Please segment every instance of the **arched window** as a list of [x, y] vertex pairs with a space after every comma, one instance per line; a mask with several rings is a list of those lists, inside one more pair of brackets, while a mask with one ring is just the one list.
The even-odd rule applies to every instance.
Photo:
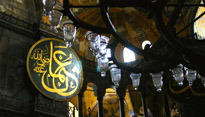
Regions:
[[143, 51], [144, 49], [147, 44], [151, 45], [151, 42], [149, 40], [145, 40], [144, 42], [143, 40], [142, 47]]
[[[194, 23], [194, 32], [196, 35], [198, 40], [199, 39], [205, 39], [205, 22], [204, 24], [205, 20], [205, 15], [204, 15]], [[203, 7], [198, 7], [195, 17], [196, 18], [197, 17], [204, 12], [205, 12], [205, 8]], [[201, 0], [201, 4], [204, 4], [202, 0]]]
[[131, 62], [136, 60], [136, 56], [134, 52], [131, 50], [125, 47], [123, 50], [123, 58], [124, 62], [127, 62], [125, 63], [130, 62]]

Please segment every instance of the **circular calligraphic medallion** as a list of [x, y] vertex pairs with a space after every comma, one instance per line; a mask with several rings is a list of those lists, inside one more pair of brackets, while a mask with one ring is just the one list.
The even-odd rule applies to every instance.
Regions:
[[67, 48], [65, 43], [64, 42], [64, 41], [53, 38], [46, 38], [40, 40], [33, 45], [29, 51], [28, 55], [27, 56], [27, 71], [29, 75], [30, 79], [34, 85], [41, 93], [50, 98], [56, 100], [65, 100], [73, 97], [78, 93], [82, 86], [83, 80], [83, 74], [82, 65], [77, 55], [72, 48]]

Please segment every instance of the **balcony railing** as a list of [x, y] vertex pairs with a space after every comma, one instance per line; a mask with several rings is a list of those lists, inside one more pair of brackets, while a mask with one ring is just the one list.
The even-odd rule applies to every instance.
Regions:
[[36, 98], [35, 101], [35, 109], [33, 109], [37, 112], [46, 114], [54, 116], [58, 116], [59, 117], [59, 116], [66, 117], [73, 117], [73, 116], [75, 112], [75, 107], [69, 107], [68, 102], [53, 101], [48, 99], [41, 96], [40, 96]]
[[29, 101], [25, 101], [20, 99], [15, 98], [4, 95], [0, 95], [0, 110], [11, 111], [15, 113], [23, 113], [27, 114], [31, 111], [30, 106], [31, 108], [31, 103]]
[[53, 117], [74, 117], [75, 115], [75, 107], [69, 107], [68, 102], [62, 101], [64, 102], [54, 101], [53, 101], [44, 97], [40, 96], [39, 96], [35, 98], [35, 103], [33, 103], [34, 101], [30, 101], [19, 99], [17, 98], [4, 95], [1, 95], [0, 93], [0, 112], [5, 112], [10, 113], [10, 112], [17, 115], [29, 115], [34, 113], [39, 114], [47, 115]]

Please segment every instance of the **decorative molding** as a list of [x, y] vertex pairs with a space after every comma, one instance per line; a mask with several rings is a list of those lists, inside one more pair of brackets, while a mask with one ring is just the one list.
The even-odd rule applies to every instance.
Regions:
[[68, 106], [68, 102], [61, 102], [53, 101], [43, 97], [44, 96], [39, 95], [39, 96], [35, 98], [35, 106], [34, 111], [39, 113], [43, 113], [47, 115], [55, 116], [62, 117], [60, 116], [64, 117], [68, 115], [69, 113], [69, 109], [75, 110], [73, 108]]
[[[68, 102], [59, 102], [50, 100], [41, 96], [36, 97], [35, 99], [35, 103], [34, 104], [31, 100], [25, 101], [27, 100], [22, 100], [17, 98], [4, 95], [0, 94], [0, 114], [2, 114], [1, 112], [7, 111], [12, 112], [12, 115], [18, 115], [20, 114], [26, 116], [36, 114], [44, 114], [59, 117], [64, 117], [75, 113], [75, 107], [70, 107], [68, 104]], [[34, 111], [35, 113], [32, 112]], [[71, 111], [73, 112], [70, 112]]]
[[4, 27], [19, 33], [24, 35], [31, 36], [35, 36], [34, 31], [34, 25], [30, 23], [20, 19], [11, 15], [7, 14], [3, 12], [0, 12], [0, 26]]
[[0, 95], [0, 111], [2, 110], [16, 112], [14, 113], [28, 114], [31, 110], [30, 111], [31, 103], [28, 101], [22, 100], [12, 97], [11, 97], [4, 95]]

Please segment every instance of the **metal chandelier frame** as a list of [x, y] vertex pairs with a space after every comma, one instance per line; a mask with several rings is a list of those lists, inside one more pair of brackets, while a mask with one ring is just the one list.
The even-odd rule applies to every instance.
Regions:
[[[176, 23], [177, 18], [178, 18], [183, 7], [197, 7], [201, 6], [205, 7], [205, 0], [203, 0], [203, 4], [185, 4], [185, 0], [178, 0], [178, 3], [174, 4], [168, 4], [169, 0], [100, 0], [98, 5], [72, 5], [69, 0], [63, 0], [63, 10], [61, 10], [64, 16], [68, 16], [73, 22], [76, 27], [80, 27], [94, 32], [99, 34], [106, 33], [111, 34], [115, 38], [113, 43], [108, 46], [111, 50], [111, 60], [121, 68], [131, 72], [142, 73], [151, 73], [163, 71], [170, 68], [174, 67], [178, 64], [181, 63], [190, 68], [196, 70], [200, 75], [205, 76], [205, 66], [204, 68], [205, 62], [205, 50], [203, 50], [202, 46], [205, 45], [205, 40], [189, 39], [178, 37], [178, 35], [200, 18], [205, 14], [204, 11], [198, 18], [194, 19], [186, 26], [178, 32], [175, 32], [174, 24]], [[145, 9], [150, 12], [148, 16], [151, 16], [155, 18], [155, 22], [158, 29], [161, 34], [161, 36], [153, 46], [144, 50], [135, 46], [120, 35], [113, 24], [109, 16], [109, 7], [140, 7]], [[106, 26], [104, 29], [104, 27], [94, 26], [85, 22], [81, 20], [73, 13], [72, 8], [100, 8], [102, 18]], [[130, 66], [124, 63], [119, 62], [115, 56], [115, 49], [119, 43], [128, 48], [137, 54], [145, 58], [142, 60], [137, 60], [133, 62], [134, 66]], [[169, 19], [168, 23], [165, 23], [162, 16], [162, 12], [165, 7], [175, 7]], [[156, 50], [157, 51], [164, 48], [166, 48], [162, 54], [156, 54]], [[199, 46], [194, 49], [189, 46]]]

